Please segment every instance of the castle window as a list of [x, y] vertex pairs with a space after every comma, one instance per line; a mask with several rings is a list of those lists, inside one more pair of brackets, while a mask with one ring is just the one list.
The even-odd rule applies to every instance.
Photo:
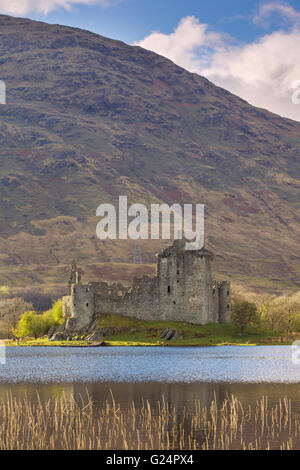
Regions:
[[171, 291], [171, 287], [169, 285], [168, 287], [168, 293], [172, 292]]
[[90, 289], [86, 288], [86, 292], [90, 291], [88, 290]]
[[231, 295], [230, 294], [229, 289], [227, 292], [227, 296]]
[[177, 269], [177, 275], [181, 274], [180, 273], [179, 269], [178, 271]]
[[173, 301], [173, 304], [176, 305], [176, 301]]
[[89, 305], [87, 302], [86, 304], [87, 308]]
[[77, 304], [74, 304], [74, 308], [76, 305]]
[[231, 309], [230, 308], [229, 303], [227, 306], [227, 310]]
[[177, 280], [177, 283], [179, 283], [179, 280]]
[[74, 294], [76, 292], [76, 288], [74, 286], [73, 290]]

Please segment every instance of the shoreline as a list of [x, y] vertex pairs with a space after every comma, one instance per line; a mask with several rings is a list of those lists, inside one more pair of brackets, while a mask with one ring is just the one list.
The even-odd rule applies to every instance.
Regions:
[[193, 343], [189, 344], [171, 343], [149, 344], [141, 342], [119, 341], [104, 341], [100, 344], [95, 344], [82, 341], [63, 341], [43, 342], [36, 340], [38, 341], [26, 341], [18, 343], [14, 342], [4, 342], [6, 347], [55, 347], [72, 348], [77, 347], [82, 348], [121, 347], [144, 347], [153, 348], [158, 347], [181, 348], [202, 347], [239, 346], [248, 347], [259, 346], [292, 346], [291, 342], [276, 343], [272, 342], [243, 342], [237, 343], [229, 342], [210, 344], [201, 344]]

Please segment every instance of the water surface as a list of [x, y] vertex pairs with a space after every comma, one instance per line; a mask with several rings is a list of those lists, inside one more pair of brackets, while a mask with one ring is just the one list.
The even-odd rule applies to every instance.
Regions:
[[67, 348], [59, 347], [7, 347], [7, 365], [0, 365], [0, 383], [68, 383], [117, 382], [137, 383], [141, 382], [184, 383], [209, 382], [214, 383], [286, 383], [295, 384], [300, 383], [300, 365], [293, 364], [292, 359], [293, 350], [291, 346], [222, 346], [218, 347], [192, 347], [188, 348], [178, 347], [109, 347], [89, 348], [71, 347]]
[[[133, 402], [138, 417], [142, 416], [148, 401], [155, 418], [166, 405], [176, 419], [166, 425], [166, 429], [178, 436], [183, 428], [187, 436], [191, 431], [191, 425], [195, 412], [195, 402], [199, 402], [210, 411], [213, 399], [220, 411], [228, 398], [235, 395], [245, 410], [259, 408], [261, 399], [270, 410], [287, 402], [291, 419], [280, 421], [279, 428], [271, 431], [255, 420], [245, 422], [231, 442], [231, 448], [237, 449], [256, 445], [258, 438], [261, 448], [280, 449], [283, 444], [290, 443], [293, 448], [300, 448], [300, 439], [296, 431], [290, 429], [291, 424], [298, 426], [300, 410], [300, 367], [292, 363], [293, 349], [289, 346], [267, 346], [251, 347], [229, 346], [227, 347], [193, 347], [189, 348], [161, 347], [150, 348], [142, 347], [101, 347], [97, 348], [61, 347], [15, 347], [7, 348], [7, 365], [0, 365], [0, 397], [7, 401], [7, 393], [12, 394], [13, 398], [29, 399], [35, 406], [41, 402], [45, 404], [61, 398], [70, 403], [74, 400], [81, 407], [85, 396], [89, 398], [95, 408], [95, 415], [112, 403], [113, 396], [118, 409], [128, 416]], [[207, 435], [205, 426], [201, 425], [194, 432], [197, 448], [202, 448], [208, 437], [210, 449], [215, 447], [215, 440]], [[100, 435], [101, 441], [111, 443], [110, 427], [105, 426]], [[136, 448], [138, 441], [137, 432], [142, 432], [142, 426], [138, 418], [136, 431], [132, 437], [132, 448]], [[114, 448], [121, 448], [123, 434], [116, 428], [117, 443]], [[148, 438], [142, 438], [142, 446], [146, 449]], [[126, 424], [131, 434], [131, 421]], [[92, 431], [84, 428], [84, 436]], [[165, 432], [160, 435], [162, 440], [166, 439]], [[179, 440], [174, 447], [181, 448]]]

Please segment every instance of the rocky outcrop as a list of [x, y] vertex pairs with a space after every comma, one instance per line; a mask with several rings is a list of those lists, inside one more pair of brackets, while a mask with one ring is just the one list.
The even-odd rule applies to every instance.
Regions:
[[86, 338], [89, 341], [98, 342], [102, 342], [103, 340], [103, 334], [101, 330], [95, 330], [91, 335]]
[[107, 328], [103, 328], [97, 329], [97, 323], [95, 320], [80, 330], [76, 330], [75, 325], [77, 325], [72, 322], [73, 318], [69, 318], [65, 324], [61, 325], [57, 328], [53, 326], [49, 329], [48, 337], [50, 341], [62, 341], [66, 340], [71, 341], [85, 340], [91, 342], [91, 346], [101, 345], [103, 342], [103, 336], [110, 334], [112, 329]]
[[48, 339], [50, 339], [53, 335], [55, 331], [55, 326], [51, 326], [51, 327], [48, 332]]
[[[69, 334], [66, 329], [65, 324], [64, 324], [62, 325], [61, 325], [55, 329], [54, 328], [55, 327], [51, 327], [48, 334], [48, 337], [50, 341], [59, 341], [66, 340], [69, 335]], [[49, 334], [52, 333], [52, 335]]]
[[160, 337], [165, 340], [179, 340], [184, 338], [183, 333], [170, 328], [165, 328], [161, 333]]

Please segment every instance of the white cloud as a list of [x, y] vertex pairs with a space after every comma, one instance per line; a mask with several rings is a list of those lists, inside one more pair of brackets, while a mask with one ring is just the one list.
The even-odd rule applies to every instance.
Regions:
[[182, 19], [174, 31], [169, 35], [158, 32], [154, 32], [141, 41], [134, 44], [158, 53], [159, 54], [167, 57], [178, 64], [193, 71], [197, 71], [206, 64], [210, 57], [212, 50], [218, 46], [222, 46], [223, 35], [216, 32], [210, 31], [207, 24], [201, 24], [198, 19], [193, 16], [189, 16]]
[[300, 30], [297, 26], [299, 13], [286, 5], [278, 2], [272, 2], [262, 6], [255, 18], [256, 23], [259, 17], [263, 19], [275, 11], [288, 16], [290, 21], [294, 18], [295, 23], [289, 31], [274, 31], [249, 44], [234, 44], [233, 41], [219, 33], [210, 31], [206, 24], [201, 24], [195, 17], [187, 17], [181, 20], [174, 32], [168, 35], [157, 32], [151, 34], [137, 44], [169, 58], [177, 64], [191, 71], [206, 77], [216, 84], [223, 87], [240, 96], [254, 105], [268, 109], [278, 114], [300, 121], [300, 105], [292, 104], [293, 84], [296, 80], [300, 80], [300, 59], [298, 51], [298, 46], [300, 42]]
[[289, 33], [281, 32], [275, 32], [265, 36], [258, 41], [251, 44], [230, 48], [226, 50], [216, 50], [212, 56], [210, 66], [198, 71], [215, 83], [242, 97], [254, 105], [268, 109], [278, 114], [300, 121], [300, 106], [295, 106], [292, 102], [292, 85], [294, 81], [300, 79], [300, 60], [297, 47], [300, 41], [300, 31], [294, 31]]
[[253, 17], [253, 23], [265, 26], [266, 24], [266, 20], [270, 19], [273, 15], [277, 15], [280, 19], [289, 21], [293, 25], [300, 24], [300, 13], [298, 12], [291, 6], [288, 3], [279, 1], [271, 1], [271, 2], [260, 5], [257, 14]]
[[72, 6], [81, 4], [86, 5], [98, 4], [103, 7], [113, 6], [122, 1], [123, 0], [0, 0], [0, 13], [4, 14], [19, 15], [21, 16], [30, 13], [41, 13], [46, 15], [52, 11], [59, 8], [70, 10]]

